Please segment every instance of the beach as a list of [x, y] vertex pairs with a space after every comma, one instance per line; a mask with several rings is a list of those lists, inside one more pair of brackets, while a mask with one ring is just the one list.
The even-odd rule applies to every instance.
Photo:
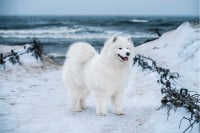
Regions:
[[[167, 121], [167, 108], [156, 110], [160, 107], [162, 95], [160, 92], [161, 84], [157, 83], [159, 76], [154, 72], [143, 70], [137, 64], [133, 66], [129, 83], [126, 89], [124, 101], [125, 116], [117, 116], [113, 114], [111, 106], [109, 106], [108, 115], [104, 117], [97, 116], [95, 113], [95, 108], [94, 97], [90, 96], [87, 100], [89, 108], [85, 111], [77, 113], [71, 112], [68, 89], [64, 87], [61, 76], [62, 69], [62, 65], [51, 60], [47, 54], [42, 62], [33, 58], [31, 54], [24, 54], [24, 57], [21, 57], [22, 65], [17, 64], [13, 65], [9, 62], [5, 64], [5, 71], [1, 65], [0, 70], [0, 132], [7, 133], [33, 133], [37, 132], [42, 133], [69, 132], [73, 133], [80, 132], [84, 133], [89, 132], [99, 133], [104, 132], [110, 133], [113, 132], [118, 133], [122, 132], [131, 133], [162, 133], [182, 133], [189, 125], [188, 121], [183, 121], [180, 130], [179, 128], [179, 124], [182, 117], [190, 117], [190, 115], [185, 108], [179, 108], [175, 111], [171, 110]], [[135, 54], [139, 54], [155, 59], [158, 65], [169, 69], [173, 72], [178, 72], [181, 77], [177, 80], [179, 88], [184, 87], [191, 91], [199, 93], [200, 91], [200, 70], [199, 72], [200, 66], [200, 40], [199, 35], [200, 27], [189, 22], [185, 22], [177, 27], [176, 29], [163, 33], [161, 37], [155, 35], [158, 39], [143, 44], [135, 48]], [[17, 51], [23, 50], [23, 44], [14, 48], [13, 44], [8, 46], [0, 45], [1, 52], [5, 52], [13, 49]], [[199, 133], [199, 123], [194, 125], [192, 133]], [[0, 35], [4, 34], [1, 28]], [[143, 20], [142, 23], [149, 23]], [[66, 47], [62, 49], [66, 52]]]

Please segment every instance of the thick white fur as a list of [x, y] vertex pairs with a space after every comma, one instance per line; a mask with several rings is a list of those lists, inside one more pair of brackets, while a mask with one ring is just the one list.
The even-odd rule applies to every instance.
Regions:
[[[87, 108], [85, 102], [86, 98], [91, 91], [93, 91], [95, 96], [96, 102], [96, 111], [97, 115], [106, 115], [107, 105], [110, 99], [114, 109], [114, 113], [118, 115], [123, 115], [122, 104], [123, 97], [125, 88], [129, 77], [133, 59], [133, 45], [132, 40], [126, 37], [114, 36], [109, 39], [105, 42], [104, 47], [99, 55], [92, 46], [88, 43], [80, 42], [73, 44], [69, 49], [66, 56], [67, 58], [64, 64], [63, 71], [63, 79], [66, 87], [70, 90], [72, 106], [72, 111], [80, 111]], [[125, 57], [127, 52], [129, 52], [128, 61], [123, 61], [118, 55]]]

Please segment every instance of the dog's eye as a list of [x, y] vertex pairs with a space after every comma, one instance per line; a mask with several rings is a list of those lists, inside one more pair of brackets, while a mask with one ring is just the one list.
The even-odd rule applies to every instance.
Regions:
[[121, 50], [123, 48], [118, 48]]

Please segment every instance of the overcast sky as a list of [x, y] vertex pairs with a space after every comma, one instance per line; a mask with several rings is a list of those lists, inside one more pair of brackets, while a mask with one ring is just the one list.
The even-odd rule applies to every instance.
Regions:
[[199, 0], [0, 0], [0, 15], [195, 15], [195, 16], [199, 15]]

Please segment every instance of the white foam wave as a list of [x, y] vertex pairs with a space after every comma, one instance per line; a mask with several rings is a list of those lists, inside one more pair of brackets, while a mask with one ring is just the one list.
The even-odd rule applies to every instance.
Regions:
[[60, 53], [49, 53], [48, 56], [51, 57], [57, 58], [61, 57], [65, 57], [65, 55]]
[[13, 34], [1, 35], [1, 37], [6, 38], [17, 38], [21, 39], [30, 38], [35, 38], [48, 39], [52, 38], [50, 39], [97, 39], [106, 38], [110, 36], [106, 34], [87, 34], [89, 33], [83, 34], [58, 34], [52, 33], [48, 33], [46, 34]]
[[0, 35], [10, 35], [14, 34], [21, 35], [29, 35], [44, 34], [59, 34], [74, 33], [84, 31], [84, 29], [82, 28], [76, 28], [72, 29], [74, 28], [62, 27], [54, 27], [56, 28], [51, 28], [35, 29], [28, 29], [20, 30], [22, 29], [18, 30], [0, 30]]
[[[103, 31], [102, 29], [94, 28], [91, 27], [86, 29], [87, 28], [82, 27], [80, 28], [76, 28], [60, 27], [61, 28], [55, 27], [57, 28], [40, 29], [36, 29], [16, 30], [0, 30], [0, 37], [5, 38], [16, 38], [23, 39], [30, 38], [53, 39], [102, 39], [107, 38], [111, 36], [116, 35], [130, 36], [134, 38], [154, 38], [158, 36], [156, 34], [141, 32], [136, 32], [132, 34], [129, 34], [118, 31]], [[89, 31], [95, 31], [93, 32], [87, 32]]]
[[144, 20], [138, 19], [134, 19], [133, 20], [129, 20], [130, 22], [141, 23], [145, 23], [150, 21], [148, 20]]
[[[106, 33], [104, 34], [103, 32], [105, 31], [101, 31], [101, 30], [97, 28], [87, 27], [82, 27], [76, 28], [78, 27], [73, 28], [65, 27], [54, 27], [56, 28], [52, 28], [34, 29], [29, 29], [11, 30], [1, 30], [0, 28], [0, 37], [7, 38], [51, 38], [55, 39], [64, 38], [104, 38], [106, 37]], [[92, 33], [88, 32], [91, 31], [92, 31]]]
[[154, 33], [153, 35], [153, 33], [141, 32], [136, 32], [131, 36], [134, 38], [157, 38], [158, 36], [158, 35]]

